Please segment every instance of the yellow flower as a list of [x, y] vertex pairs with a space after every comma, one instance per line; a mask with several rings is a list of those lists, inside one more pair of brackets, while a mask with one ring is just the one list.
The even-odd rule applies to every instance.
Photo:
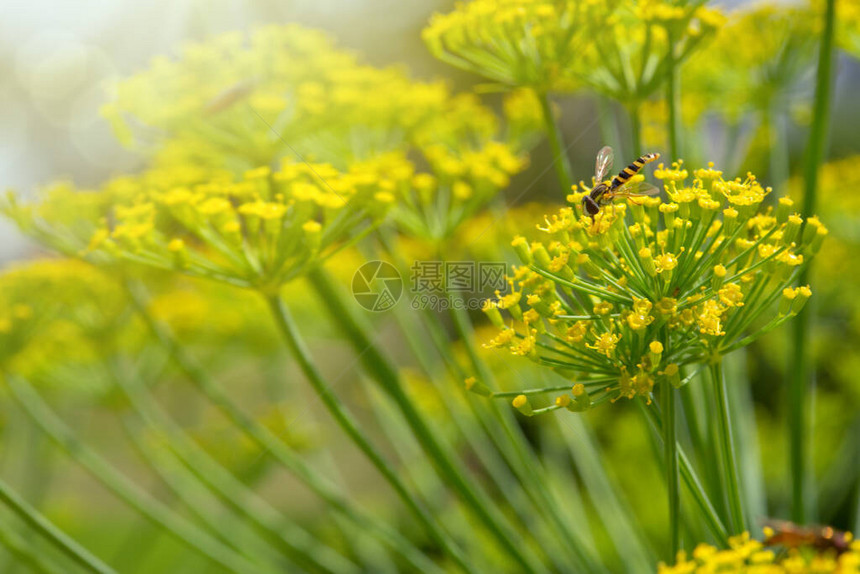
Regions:
[[608, 333], [603, 333], [598, 335], [593, 345], [586, 345], [590, 348], [596, 350], [607, 357], [611, 357], [620, 339], [619, 335]]
[[[686, 365], [706, 363], [747, 343], [797, 314], [811, 295], [809, 287], [793, 287], [800, 270], [819, 249], [826, 228], [814, 217], [800, 227], [795, 216], [761, 207], [767, 191], [750, 173], [743, 179], [728, 180], [711, 164], [702, 169], [685, 169], [679, 160], [671, 169], [662, 168], [660, 175], [673, 202], [654, 201], [629, 210], [616, 209], [621, 215], [604, 226], [594, 226], [573, 195], [574, 204], [542, 219], [536, 230], [549, 238], [530, 242], [519, 236], [512, 245], [525, 266], [517, 269], [511, 280], [517, 303], [509, 313], [515, 324], [527, 318], [527, 349], [514, 351], [544, 363], [585, 386], [589, 402], [563, 407], [573, 411], [602, 402], [647, 395], [661, 377], [673, 385], [681, 385], [680, 369]], [[505, 299], [499, 299], [498, 310], [506, 306]], [[780, 300], [776, 314], [771, 305]], [[589, 387], [588, 382], [599, 379], [600, 383]]]

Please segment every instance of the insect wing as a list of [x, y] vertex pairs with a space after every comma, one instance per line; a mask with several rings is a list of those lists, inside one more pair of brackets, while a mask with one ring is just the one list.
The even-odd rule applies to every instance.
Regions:
[[611, 192], [614, 197], [647, 196], [654, 196], [659, 194], [660, 192], [659, 188], [651, 184], [644, 181], [639, 181], [637, 182], [631, 182], [621, 186], [617, 191]]
[[607, 174], [611, 170], [614, 158], [614, 152], [610, 146], [605, 146], [598, 152], [595, 169], [595, 175], [596, 185], [605, 180]]

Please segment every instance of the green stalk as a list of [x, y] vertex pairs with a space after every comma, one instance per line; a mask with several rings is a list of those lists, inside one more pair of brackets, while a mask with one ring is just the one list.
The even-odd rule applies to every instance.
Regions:
[[22, 498], [4, 481], [0, 480], [0, 499], [11, 511], [43, 537], [48, 540], [69, 558], [87, 571], [102, 574], [116, 574], [113, 569], [67, 535], [43, 515], [30, 505]]
[[158, 405], [151, 395], [145, 392], [140, 382], [132, 382], [116, 374], [115, 379], [140, 420], [163, 441], [176, 456], [201, 482], [207, 486], [226, 504], [236, 512], [246, 517], [260, 532], [268, 537], [286, 553], [301, 561], [305, 568], [333, 572], [356, 572], [358, 567], [314, 538], [301, 528], [285, 520], [283, 516], [197, 445]]
[[166, 350], [175, 363], [194, 385], [247, 437], [251, 440], [266, 454], [270, 455], [330, 506], [353, 521], [356, 528], [375, 533], [391, 548], [395, 550], [419, 571], [441, 573], [441, 569], [423, 553], [395, 529], [356, 508], [350, 501], [340, 494], [326, 477], [318, 473], [286, 445], [280, 437], [245, 413], [234, 403], [226, 392], [199, 365], [178, 342], [164, 325], [155, 320], [148, 310], [142, 284], [127, 282], [125, 286], [135, 308], [157, 340]]
[[667, 28], [669, 51], [667, 58], [666, 96], [668, 107], [668, 120], [670, 163], [679, 159], [681, 152], [681, 129], [679, 116], [681, 107], [680, 96], [680, 75], [675, 53], [675, 40], [673, 32]]
[[634, 103], [627, 106], [629, 120], [630, 122], [630, 132], [632, 157], [639, 157], [642, 153], [642, 139], [641, 132], [642, 128], [641, 113], [641, 105], [637, 102]]
[[64, 451], [101, 483], [147, 519], [171, 534], [180, 542], [219, 565], [231, 571], [253, 573], [258, 571], [258, 566], [219, 542], [168, 508], [132, 482], [101, 457], [79, 440], [48, 406], [28, 382], [16, 376], [7, 375], [6, 379], [13, 398], [39, 427]]
[[678, 446], [676, 440], [677, 417], [676, 412], [676, 391], [666, 377], [663, 378], [661, 397], [663, 401], [664, 420], [663, 429], [664, 456], [667, 481], [671, 543], [667, 563], [674, 564], [677, 554], [680, 549], [680, 487], [678, 457]]
[[249, 559], [258, 563], [260, 572], [279, 572], [276, 565], [296, 567], [296, 563], [275, 551], [261, 539], [252, 539], [241, 535], [236, 531], [233, 516], [218, 514], [219, 507], [213, 505], [210, 497], [204, 495], [205, 491], [196, 477], [176, 460], [175, 456], [160, 445], [154, 444], [144, 435], [142, 423], [129, 417], [122, 420], [123, 427], [129, 440], [141, 456], [143, 460], [162, 481], [184, 504], [192, 516], [196, 517], [204, 528], [227, 546]]
[[[811, 306], [807, 305], [794, 320], [788, 391], [788, 423], [790, 446], [790, 466], [792, 481], [792, 520], [803, 525], [808, 519], [807, 507], [813, 500], [812, 489], [807, 487], [807, 481], [810, 476], [806, 441], [811, 431], [811, 415], [806, 409], [812, 402], [810, 395], [812, 391], [809, 354], [809, 339]], [[817, 201], [818, 170], [824, 158], [830, 120], [835, 12], [835, 0], [827, 0], [824, 17], [824, 28], [819, 49], [813, 118], [808, 140], [804, 170], [804, 194], [801, 215], [805, 219], [815, 214]], [[810, 267], [808, 263], [801, 272], [799, 279], [800, 285], [807, 284], [810, 274]]]
[[607, 470], [598, 449], [597, 442], [583, 416], [569, 416], [565, 413], [555, 418], [562, 431], [562, 437], [576, 464], [576, 471], [581, 477], [584, 490], [594, 503], [594, 509], [603, 523], [618, 553], [622, 558], [628, 571], [647, 571], [656, 562], [643, 538], [641, 530], [635, 522], [635, 517], [628, 503], [619, 496], [617, 484]]
[[18, 533], [13, 525], [6, 521], [0, 519], [0, 546], [5, 547], [12, 559], [11, 565], [3, 568], [3, 572], [8, 574], [17, 571], [16, 566], [26, 566], [29, 572], [44, 574], [63, 574], [67, 569], [62, 569], [47, 557], [42, 550], [36, 550], [30, 542]]
[[[575, 533], [568, 523], [564, 521], [558, 512], [558, 505], [549, 492], [537, 471], [538, 462], [515, 430], [511, 421], [497, 413], [497, 418], [518, 460], [523, 476], [539, 498], [539, 502], [549, 510], [549, 517], [555, 528], [564, 533], [570, 547], [579, 561], [592, 573], [601, 570], [590, 551], [583, 547]], [[474, 333], [471, 321], [460, 299], [449, 293], [449, 311], [457, 334], [465, 349], [473, 370], [483, 382], [488, 383], [493, 375], [480, 357], [474, 344]], [[495, 411], [498, 407], [494, 402], [489, 407]]]
[[[679, 461], [680, 476], [697, 505], [708, 528], [721, 546], [728, 547], [728, 535], [726, 529], [703, 487], [682, 447], [677, 445], [677, 449]], [[663, 441], [663, 429], [662, 417], [654, 403], [647, 407], [644, 401], [637, 401], [638, 406], [659, 436]]]
[[616, 151], [616, 153], [620, 152], [620, 146], [619, 135], [617, 129], [617, 122], [614, 121], [614, 116], [613, 103], [603, 96], [595, 94], [594, 99], [595, 105], [598, 116], [599, 126], [601, 135], [604, 145], [611, 145]]
[[729, 406], [725, 379], [723, 373], [722, 362], [721, 360], [710, 365], [710, 370], [712, 377], [716, 410], [717, 435], [723, 468], [723, 487], [729, 502], [729, 523], [731, 527], [731, 533], [736, 535], [742, 533], [745, 529], [744, 524], [745, 520], [740, 492], [739, 479], [736, 451], [731, 426]]
[[411, 493], [392, 467], [366, 436], [334, 393], [331, 387], [318, 370], [309, 351], [300, 335], [288, 309], [279, 295], [266, 296], [271, 313], [291, 353], [315, 391], [337, 423], [382, 475], [432, 537], [449, 556], [466, 572], [473, 571], [462, 552], [450, 538], [450, 535], [442, 530], [420, 500]]
[[556, 170], [559, 182], [565, 194], [570, 192], [574, 181], [567, 150], [564, 144], [562, 134], [554, 116], [550, 99], [546, 92], [535, 92], [540, 102], [546, 130], [553, 157], [553, 164]]
[[525, 553], [523, 546], [505, 522], [503, 516], [484, 493], [476, 488], [466, 477], [444, 444], [423, 417], [403, 390], [396, 368], [379, 350], [355, 316], [354, 310], [348, 306], [323, 269], [314, 269], [307, 276], [321, 300], [325, 302], [329, 314], [348, 338], [366, 370], [379, 382], [383, 389], [397, 405], [422, 447], [434, 463], [442, 478], [449, 483], [510, 556], [526, 571], [542, 571], [543, 569], [534, 557]]

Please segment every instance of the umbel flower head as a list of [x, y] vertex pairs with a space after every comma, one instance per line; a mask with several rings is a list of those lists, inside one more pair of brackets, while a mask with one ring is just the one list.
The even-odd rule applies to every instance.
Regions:
[[263, 167], [246, 172], [242, 178], [195, 179], [207, 173], [180, 167], [153, 169], [138, 176], [118, 178], [97, 191], [77, 190], [68, 185], [55, 186], [34, 203], [22, 203], [11, 193], [0, 207], [24, 230], [50, 246], [69, 255], [86, 257], [94, 262], [112, 264], [122, 261], [182, 272], [270, 292], [372, 230], [413, 177], [411, 164], [397, 153], [358, 163], [342, 173], [329, 165], [284, 162], [278, 171]]
[[438, 144], [477, 152], [497, 135], [497, 117], [472, 98], [453, 95], [444, 82], [416, 82], [401, 68], [378, 68], [364, 64], [357, 55], [339, 48], [327, 34], [296, 25], [263, 27], [248, 36], [235, 31], [186, 46], [175, 60], [159, 56], [147, 69], [120, 82], [103, 110], [121, 141], [138, 144], [139, 149], [156, 151], [161, 163], [189, 164], [230, 170], [237, 174], [262, 165], [273, 167], [283, 157], [328, 163], [345, 170], [350, 164], [394, 151], [422, 150]]
[[719, 572], [729, 574], [756, 572], [771, 574], [820, 574], [857, 572], [860, 567], [860, 543], [852, 540], [850, 533], [843, 533], [849, 545], [848, 550], [837, 554], [834, 550], [820, 551], [813, 548], [791, 549], [787, 552], [766, 547], [763, 543], [751, 538], [748, 533], [729, 538], [729, 549], [722, 549], [703, 543], [698, 545], [689, 556], [684, 552], [680, 552], [676, 564], [672, 566], [660, 564], [657, 574], [690, 574]]
[[685, 89], [697, 103], [696, 109], [717, 111], [733, 124], [740, 121], [747, 112], [771, 112], [774, 106], [784, 110], [805, 95], [798, 85], [809, 69], [818, 35], [816, 15], [806, 6], [781, 6], [764, 4], [751, 9], [741, 10], [730, 13], [726, 24], [719, 29], [707, 49], [692, 56], [684, 66]]
[[[662, 180], [667, 200], [656, 197], [639, 197], [603, 207], [593, 221], [581, 211], [580, 200], [591, 188], [583, 185], [567, 198], [572, 204], [538, 225], [544, 239], [531, 242], [517, 236], [511, 244], [523, 263], [509, 279], [510, 290], [485, 304], [485, 313], [501, 331], [488, 343], [551, 368], [571, 380], [572, 391], [559, 397], [549, 409], [581, 410], [601, 401], [650, 396], [655, 383], [662, 378], [681, 386], [681, 368], [689, 364], [706, 363], [747, 344], [799, 312], [811, 293], [808, 286], [792, 287], [801, 267], [818, 251], [828, 230], [814, 217], [804, 224], [788, 198], [779, 198], [776, 209], [762, 205], [769, 192], [752, 175], [728, 181], [713, 167], [688, 171], [680, 161], [671, 167], [660, 165], [654, 174]], [[533, 412], [525, 394], [513, 403], [524, 412]]]
[[618, 2], [534, 0], [476, 0], [458, 3], [452, 12], [445, 14], [435, 14], [422, 35], [429, 49], [437, 58], [459, 68], [474, 72], [506, 87], [531, 87], [543, 91], [568, 92], [579, 87], [583, 52], [589, 49], [589, 43], [599, 34]]
[[639, 102], [659, 87], [670, 58], [670, 35], [675, 47], [674, 59], [681, 62], [696, 50], [722, 22], [720, 12], [700, 6], [680, 6], [658, 0], [643, 0], [619, 8], [620, 3], [589, 0], [506, 0], [502, 2], [475, 0], [458, 4], [452, 13], [435, 15], [423, 33], [425, 42], [436, 57], [459, 68], [469, 70], [507, 87], [527, 86], [542, 92], [569, 92], [586, 85], [625, 103]]
[[582, 69], [584, 82], [597, 91], [626, 105], [638, 105], [656, 92], [663, 84], [669, 67], [684, 62], [697, 52], [702, 54], [716, 31], [723, 25], [725, 18], [719, 10], [704, 6], [700, 3], [676, 3], [659, 0], [639, 0], [616, 11], [594, 38], [594, 47], [586, 52]]
[[116, 337], [120, 323], [127, 327], [131, 322], [124, 313], [125, 301], [117, 285], [91, 265], [70, 259], [45, 259], [12, 266], [0, 273], [0, 370], [11, 369], [29, 374], [51, 367], [71, 355], [83, 362], [93, 357], [93, 346], [83, 340], [99, 340], [103, 346], [129, 343], [129, 337]]

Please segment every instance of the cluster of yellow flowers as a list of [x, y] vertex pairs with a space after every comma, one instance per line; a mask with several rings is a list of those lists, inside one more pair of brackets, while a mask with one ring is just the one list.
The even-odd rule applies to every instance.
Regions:
[[[731, 14], [725, 25], [718, 27], [706, 50], [695, 51], [682, 67], [683, 82], [680, 111], [683, 124], [688, 127], [695, 126], [706, 113], [718, 114], [730, 124], [735, 125], [751, 112], [765, 115], [765, 129], [774, 129], [767, 124], [775, 110], [800, 112], [790, 107], [801, 103], [798, 83], [809, 68], [814, 52], [816, 21], [809, 7], [761, 4], [749, 9], [739, 10]], [[668, 108], [664, 99], [644, 101], [641, 111], [643, 122], [643, 139], [649, 146], [666, 147]], [[769, 147], [772, 143], [766, 139], [763, 143]], [[753, 37], [757, 40], [751, 43], [747, 40]]]
[[[860, 58], [860, 4], [853, 2], [837, 2], [836, 27], [836, 41], [838, 46], [856, 58]], [[818, 9], [819, 13], [823, 13], [824, 0], [814, 0], [813, 5]]]
[[719, 112], [733, 123], [738, 121], [745, 112], [755, 111], [769, 112], [774, 105], [786, 106], [791, 103], [790, 97], [797, 94], [797, 81], [809, 70], [820, 23], [808, 6], [780, 6], [764, 4], [732, 15], [727, 24], [719, 29], [707, 50], [694, 55], [684, 66], [684, 97], [694, 100], [691, 104], [701, 113], [706, 110]]
[[[529, 86], [541, 92], [570, 92], [585, 84], [623, 102], [640, 101], [659, 87], [665, 67], [673, 57], [679, 62], [694, 52], [703, 40], [722, 24], [723, 18], [719, 11], [701, 6], [680, 6], [660, 0], [643, 0], [619, 8], [619, 3], [590, 0], [506, 0], [502, 2], [477, 0], [458, 4], [452, 13], [435, 15], [422, 35], [430, 50], [440, 59], [460, 68], [472, 71], [505, 86]], [[676, 52], [670, 57], [670, 41]]]
[[[103, 109], [123, 140], [145, 143], [158, 133], [152, 168], [141, 176], [120, 178], [93, 192], [82, 192], [64, 184], [52, 188], [38, 207], [22, 206], [12, 197], [4, 208], [26, 229], [51, 237], [53, 246], [86, 236], [89, 255], [105, 254], [258, 287], [279, 285], [370, 229], [392, 205], [391, 217], [403, 231], [431, 241], [449, 238], [459, 224], [482, 207], [527, 164], [521, 151], [533, 142], [541, 121], [540, 105], [531, 93], [513, 92], [504, 101], [507, 126], [473, 94], [453, 95], [443, 83], [414, 82], [401, 68], [380, 69], [362, 64], [355, 55], [336, 48], [331, 38], [320, 32], [293, 25], [264, 27], [247, 38], [241, 33], [225, 34], [185, 48], [178, 59], [156, 58], [150, 68], [118, 84], [114, 100]], [[80, 245], [62, 245], [65, 253], [83, 252]], [[416, 173], [415, 162], [429, 167], [428, 173]]]
[[265, 290], [275, 289], [371, 230], [410, 183], [413, 167], [399, 154], [389, 154], [359, 163], [342, 173], [328, 164], [308, 164], [285, 161], [276, 172], [265, 166], [246, 172], [241, 179], [224, 178], [195, 181], [182, 168], [155, 169], [136, 176], [118, 178], [96, 191], [75, 190], [66, 184], [52, 189], [36, 204], [21, 203], [10, 194], [2, 208], [20, 227], [66, 254], [87, 256], [99, 262], [124, 260], [159, 268], [179, 270], [190, 275], [219, 279], [233, 284]]
[[[762, 206], [768, 192], [751, 174], [745, 179], [727, 180], [711, 166], [689, 172], [679, 161], [670, 168], [661, 164], [654, 174], [662, 180], [668, 202], [656, 197], [630, 199], [628, 204], [606, 205], [593, 221], [581, 211], [580, 199], [592, 189], [584, 185], [567, 198], [574, 206], [563, 208], [538, 227], [548, 239], [531, 243], [521, 236], [511, 243], [523, 263], [509, 280], [510, 291], [485, 304], [485, 312], [500, 331], [490, 344], [545, 365], [574, 381], [572, 392], [560, 396], [545, 411], [563, 407], [579, 411], [601, 401], [640, 396], [649, 397], [656, 381], [665, 376], [674, 385], [683, 385], [681, 369], [686, 365], [709, 362], [748, 343], [797, 313], [812, 294], [808, 287], [791, 288], [802, 266], [818, 251], [828, 231], [817, 218], [809, 218], [805, 225], [788, 198], [779, 198], [776, 209]], [[525, 394], [513, 401], [524, 413], [534, 412]], [[757, 320], [778, 301], [778, 313], [762, 325]], [[513, 321], [508, 325], [500, 311], [507, 311]]]
[[507, 87], [528, 86], [543, 91], [567, 92], [576, 89], [581, 83], [577, 73], [581, 72], [584, 53], [591, 49], [591, 43], [615, 8], [618, 2], [586, 1], [523, 0], [507, 0], [501, 1], [478, 0], [458, 3], [454, 11], [447, 14], [435, 14], [422, 34], [427, 46], [436, 57], [457, 67], [471, 71]]
[[249, 35], [230, 33], [185, 47], [179, 59], [156, 58], [148, 69], [119, 83], [114, 99], [102, 109], [122, 141], [146, 144], [155, 135], [160, 138], [154, 149], [163, 162], [231, 169], [235, 173], [278, 162], [283, 156], [330, 164], [345, 170], [349, 164], [393, 151], [444, 144], [456, 150], [479, 151], [499, 130], [498, 118], [473, 97], [454, 96], [443, 82], [415, 82], [400, 68], [381, 69], [363, 64], [354, 54], [337, 48], [331, 38], [321, 32], [294, 25], [265, 27]]
[[846, 574], [860, 571], [860, 542], [852, 542], [848, 550], [837, 555], [834, 551], [826, 552], [805, 551], [794, 548], [786, 553], [778, 552], [765, 548], [761, 542], [750, 538], [748, 532], [730, 539], [730, 547], [722, 550], [707, 544], [699, 544], [689, 557], [683, 552], [679, 553], [678, 562], [673, 566], [659, 565], [658, 574], [700, 574], [718, 572], [729, 574], [733, 573], [782, 574]]

